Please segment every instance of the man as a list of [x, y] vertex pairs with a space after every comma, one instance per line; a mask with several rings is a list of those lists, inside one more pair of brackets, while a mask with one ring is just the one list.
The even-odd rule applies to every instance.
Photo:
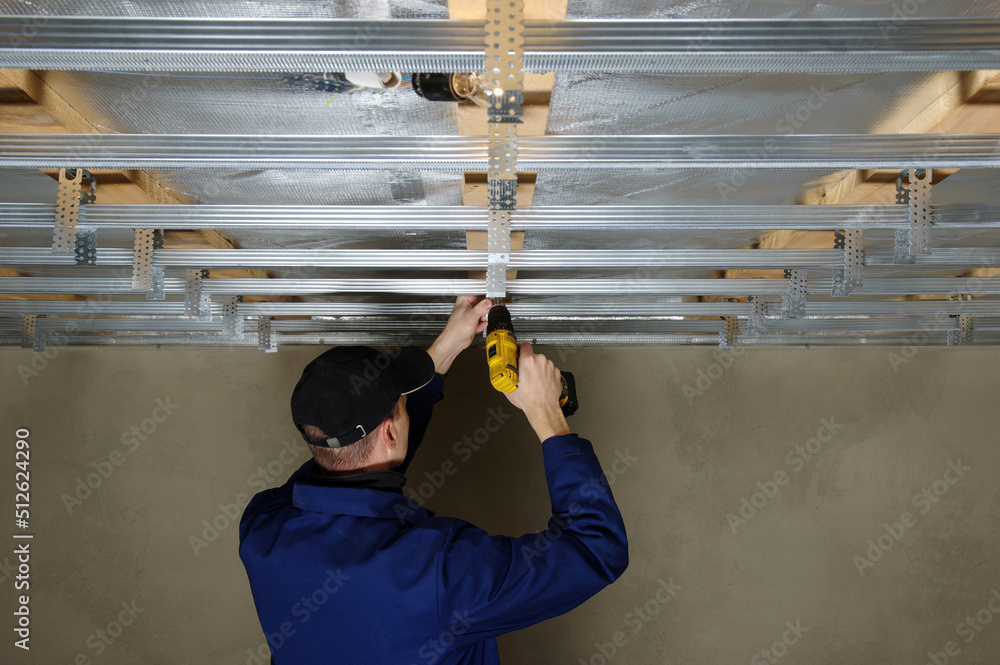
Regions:
[[463, 520], [438, 516], [402, 495], [405, 472], [426, 430], [434, 403], [442, 398], [443, 378], [458, 355], [485, 326], [490, 300], [466, 295], [458, 298], [444, 331], [426, 352], [412, 346], [387, 355], [365, 347], [338, 347], [325, 352], [306, 367], [292, 395], [293, 418], [315, 455], [281, 487], [258, 493], [247, 507], [240, 525], [240, 552], [274, 664], [479, 665], [499, 663], [496, 636], [554, 617], [577, 606], [619, 577], [629, 563], [624, 525], [590, 442], [571, 432], [557, 402], [562, 388], [557, 367], [528, 344], [520, 345], [519, 384], [507, 399], [524, 413], [542, 444], [553, 516], [546, 531], [516, 538], [491, 535]]

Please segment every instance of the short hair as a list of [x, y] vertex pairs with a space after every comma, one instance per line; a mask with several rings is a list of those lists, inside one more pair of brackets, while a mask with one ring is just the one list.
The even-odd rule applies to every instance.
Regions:
[[[300, 426], [308, 441], [309, 448], [316, 462], [323, 468], [330, 471], [348, 471], [359, 470], [365, 467], [374, 449], [377, 438], [376, 432], [371, 432], [355, 443], [339, 448], [331, 448], [324, 445], [328, 435], [318, 427], [312, 425], [302, 424]], [[394, 406], [389, 416], [394, 420], [401, 416], [402, 407], [402, 397]]]

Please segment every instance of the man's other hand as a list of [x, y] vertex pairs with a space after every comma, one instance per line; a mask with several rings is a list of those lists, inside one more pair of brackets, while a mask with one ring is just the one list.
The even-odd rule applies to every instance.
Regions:
[[559, 369], [542, 354], [534, 354], [531, 343], [521, 343], [519, 347], [518, 376], [518, 387], [506, 395], [510, 403], [524, 412], [531, 426], [542, 442], [551, 436], [569, 434], [571, 431], [559, 405], [562, 388]]
[[482, 296], [459, 296], [443, 331], [428, 350], [435, 364], [435, 371], [440, 374], [445, 374], [459, 353], [470, 346], [475, 335], [484, 331], [487, 327], [488, 311], [492, 305], [492, 301]]

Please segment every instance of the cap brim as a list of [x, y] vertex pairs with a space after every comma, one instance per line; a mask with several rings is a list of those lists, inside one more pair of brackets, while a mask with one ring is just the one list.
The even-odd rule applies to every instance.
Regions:
[[397, 370], [400, 378], [401, 394], [408, 394], [416, 391], [425, 386], [434, 378], [435, 372], [434, 361], [426, 351], [418, 347], [411, 346], [402, 348], [397, 358], [393, 360], [393, 365]]

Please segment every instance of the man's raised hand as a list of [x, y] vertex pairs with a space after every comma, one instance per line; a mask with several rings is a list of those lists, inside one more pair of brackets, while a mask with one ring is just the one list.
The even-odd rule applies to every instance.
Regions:
[[524, 412], [531, 426], [541, 441], [556, 435], [569, 434], [571, 431], [559, 405], [562, 388], [559, 369], [547, 358], [542, 354], [534, 354], [531, 343], [521, 343], [519, 347], [518, 374], [518, 388], [506, 395], [510, 403]]
[[435, 364], [435, 371], [440, 374], [446, 373], [459, 353], [470, 346], [475, 335], [484, 331], [487, 326], [488, 310], [492, 305], [492, 301], [482, 296], [458, 296], [455, 304], [443, 331], [428, 350]]

